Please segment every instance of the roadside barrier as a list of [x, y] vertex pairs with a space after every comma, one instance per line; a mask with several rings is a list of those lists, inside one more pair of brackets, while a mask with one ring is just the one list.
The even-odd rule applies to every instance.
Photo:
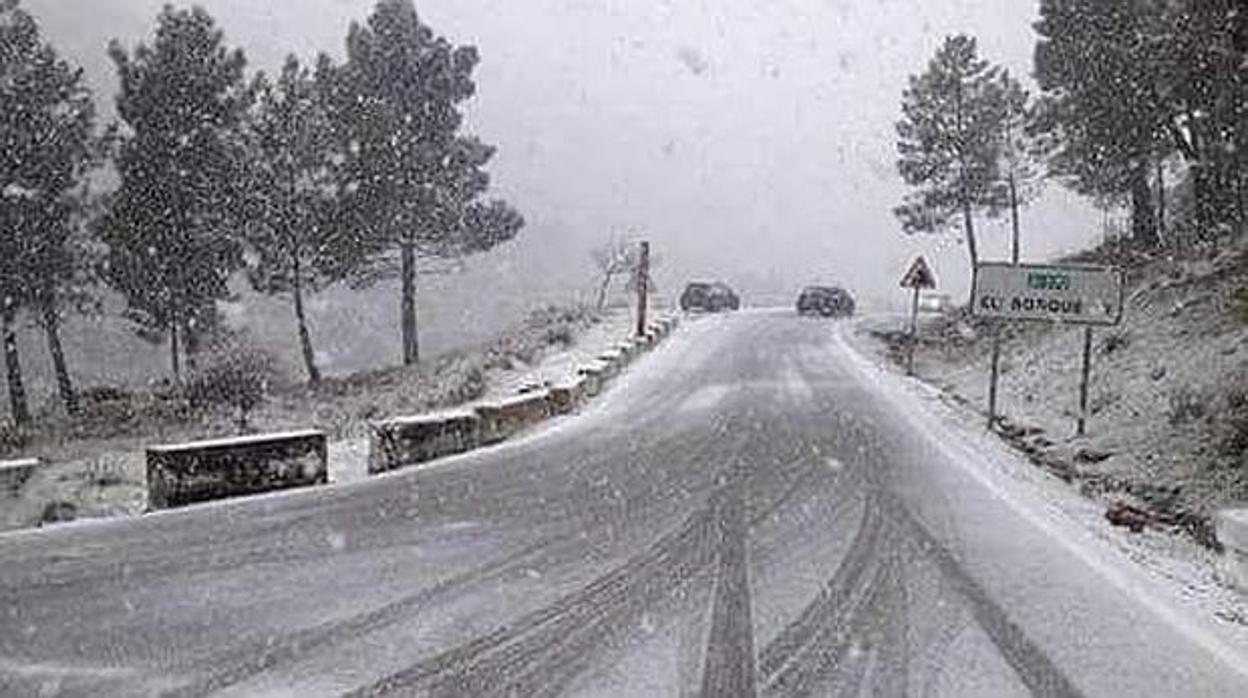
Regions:
[[441, 414], [394, 418], [372, 424], [368, 464], [368, 474], [375, 474], [392, 470], [407, 464], [424, 462], [464, 452], [480, 444], [481, 419], [474, 410], [460, 410]]
[[180, 507], [196, 503], [294, 488], [328, 484], [327, 436], [320, 430], [303, 431], [210, 440], [181, 444], [150, 446], [146, 451], [149, 508], [154, 510]]
[[33, 474], [43, 465], [39, 459], [21, 459], [23, 460], [0, 461], [0, 495], [16, 495]]
[[1216, 513], [1214, 518], [1216, 537], [1224, 549], [1221, 561], [1221, 571], [1228, 581], [1243, 590], [1248, 591], [1248, 505], [1235, 508], [1227, 508]]
[[487, 403], [476, 406], [475, 410], [481, 421], [481, 445], [491, 445], [506, 440], [523, 430], [539, 423], [550, 417], [553, 413], [549, 391], [545, 390], [508, 399], [495, 403]]
[[576, 378], [544, 390], [531, 392], [501, 401], [481, 404], [473, 408], [437, 414], [388, 419], [372, 424], [368, 472], [373, 475], [469, 451], [475, 448], [500, 443], [552, 417], [567, 415], [575, 412], [596, 396], [635, 359], [654, 347], [674, 330], [678, 321], [669, 317], [656, 320], [645, 337], [619, 343], [577, 371]]

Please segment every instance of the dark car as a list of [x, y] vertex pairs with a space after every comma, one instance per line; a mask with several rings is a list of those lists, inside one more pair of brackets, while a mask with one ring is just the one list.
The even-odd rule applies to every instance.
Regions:
[[851, 295], [843, 289], [830, 286], [811, 286], [802, 290], [797, 301], [797, 312], [802, 315], [816, 315], [826, 317], [844, 317], [853, 316], [855, 309], [855, 303]]
[[734, 311], [740, 309], [740, 300], [736, 293], [728, 286], [721, 282], [695, 282], [688, 284], [680, 300], [680, 308], [685, 311], [696, 311], [715, 312]]

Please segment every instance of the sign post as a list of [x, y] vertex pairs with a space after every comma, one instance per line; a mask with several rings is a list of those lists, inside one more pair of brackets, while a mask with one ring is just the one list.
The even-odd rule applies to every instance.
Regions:
[[909, 331], [907, 366], [907, 375], [914, 375], [914, 358], [918, 337], [917, 320], [919, 305], [920, 290], [936, 288], [936, 279], [924, 258], [921, 256], [916, 258], [907, 272], [903, 277], [900, 284], [901, 288], [911, 288], [913, 293]]
[[[1091, 364], [1092, 333], [1094, 325], [1111, 326], [1120, 323], [1123, 312], [1123, 280], [1121, 271], [1107, 267], [1072, 265], [1044, 265], [997, 263], [981, 263], [976, 266], [972, 294], [972, 311], [975, 316], [1004, 321], [1041, 321], [1085, 325], [1082, 374], [1080, 389], [1080, 409], [1077, 430], [1079, 436], [1086, 434], [1087, 409]], [[993, 383], [990, 389], [990, 420], [995, 420], [996, 384], [996, 354], [994, 350]]]
[[1089, 383], [1091, 366], [1093, 329], [1090, 325], [1085, 328], [1084, 338], [1083, 359], [1080, 389], [1080, 410], [1077, 425], [1077, 436], [1084, 436], [1086, 432], [1086, 426], [1088, 414]]

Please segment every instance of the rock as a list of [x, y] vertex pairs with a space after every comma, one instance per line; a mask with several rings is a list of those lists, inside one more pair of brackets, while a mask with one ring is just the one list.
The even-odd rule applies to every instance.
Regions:
[[1134, 533], [1142, 532], [1144, 528], [1153, 522], [1153, 517], [1146, 511], [1120, 501], [1110, 505], [1106, 512], [1106, 518], [1112, 525], [1125, 527]]
[[1151, 380], [1157, 381], [1163, 379], [1167, 374], [1167, 368], [1164, 366], [1158, 366], [1151, 371], [1150, 376]]
[[1091, 464], [1100, 463], [1115, 455], [1111, 452], [1107, 452], [1085, 447], [1078, 449], [1074, 456], [1075, 462]]

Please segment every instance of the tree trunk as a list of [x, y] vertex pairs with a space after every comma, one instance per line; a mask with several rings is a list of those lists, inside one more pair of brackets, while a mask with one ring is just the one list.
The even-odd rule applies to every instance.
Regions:
[[309, 381], [313, 386], [321, 381], [321, 374], [317, 366], [304, 306], [303, 287], [299, 266], [296, 261], [294, 269], [294, 282], [293, 291], [295, 312], [298, 324], [298, 330], [303, 357]]
[[176, 320], [171, 323], [169, 330], [170, 334], [170, 347], [171, 367], [173, 374], [175, 385], [181, 385], [182, 381], [182, 375], [180, 358], [179, 335], [179, 325]]
[[1216, 250], [1217, 236], [1214, 227], [1214, 222], [1212, 197], [1212, 189], [1209, 170], [1205, 161], [1199, 160], [1193, 164], [1191, 170], [1193, 193], [1193, 199], [1196, 210], [1196, 234], [1199, 239], [1211, 239]]
[[968, 197], [964, 196], [962, 204], [964, 221], [964, 227], [968, 251], [972, 269], [976, 269], [978, 261], [977, 243], [973, 220], [973, 214], [971, 204]]
[[11, 415], [15, 423], [19, 425], [29, 424], [31, 420], [22, 374], [15, 327], [16, 318], [14, 310], [10, 307], [5, 307], [2, 314], [4, 351], [6, 364]]
[[67, 414], [74, 415], [78, 413], [78, 401], [68, 369], [60, 336], [60, 319], [55, 298], [49, 293], [45, 298], [43, 306], [44, 322], [43, 322], [45, 334], [56, 377], [59, 393]]
[[419, 360], [419, 347], [417, 331], [416, 286], [416, 258], [414, 241], [406, 239], [401, 242], [401, 279], [402, 289], [401, 320], [403, 363], [408, 366], [416, 364]]
[[1156, 165], [1157, 193], [1157, 223], [1158, 237], [1169, 237], [1166, 233], [1167, 203], [1165, 176], [1164, 159], [1158, 158]]
[[607, 295], [612, 278], [612, 275], [606, 274], [599, 289], [597, 303], [597, 307], [599, 311], [603, 310], [605, 308], [607, 300]]
[[202, 347], [203, 329], [198, 321], [199, 310], [195, 310], [188, 313], [188, 317], [183, 321], [181, 329], [183, 341], [185, 364], [187, 370], [193, 372], [197, 369], [198, 355]]
[[182, 323], [181, 330], [184, 363], [186, 369], [189, 373], [194, 374], [198, 364], [197, 357], [200, 347], [200, 338], [192, 320], [188, 319]]
[[1008, 180], [1011, 210], [1012, 228], [1012, 263], [1016, 265], [1020, 263], [1020, 226], [1019, 205], [1015, 173], [1011, 170], [1009, 174]]
[[1148, 174], [1148, 163], [1137, 164], [1132, 173], [1132, 238], [1137, 245], [1151, 248], [1156, 246], [1158, 242], [1152, 195]]

